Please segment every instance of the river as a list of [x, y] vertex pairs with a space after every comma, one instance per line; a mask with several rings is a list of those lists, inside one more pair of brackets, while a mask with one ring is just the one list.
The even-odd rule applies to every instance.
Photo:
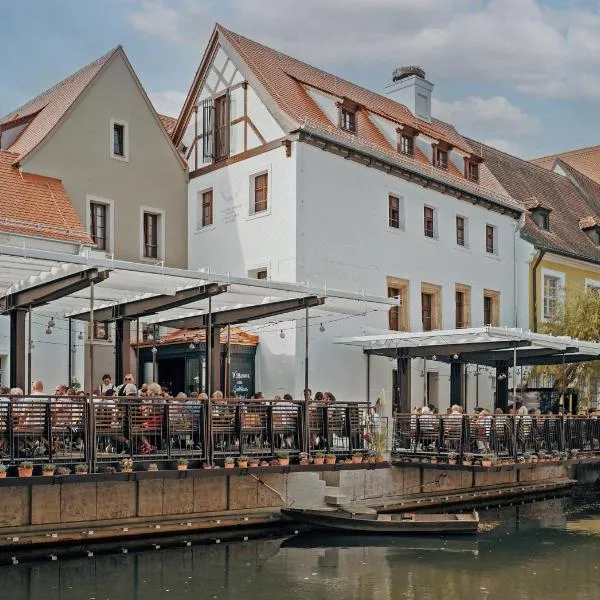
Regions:
[[309, 533], [287, 538], [267, 539], [97, 556], [90, 558], [57, 560], [0, 567], [0, 600], [178, 600], [182, 599], [215, 600], [368, 600], [600, 600], [600, 496], [577, 500], [562, 498], [480, 512], [487, 531], [475, 537], [455, 539], [357, 537], [337, 536]]

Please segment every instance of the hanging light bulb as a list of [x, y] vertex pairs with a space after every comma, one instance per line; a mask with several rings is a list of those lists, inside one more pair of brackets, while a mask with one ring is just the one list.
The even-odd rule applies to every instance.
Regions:
[[155, 354], [157, 353], [157, 349], [154, 345], [151, 350], [152, 353]]
[[319, 329], [319, 330], [321, 333], [325, 332], [325, 326], [321, 322]]
[[84, 339], [83, 336], [83, 332], [81, 331], [79, 331], [78, 338], [78, 340], [82, 341]]
[[192, 340], [192, 342], [190, 342], [189, 347], [190, 350], [194, 350], [195, 349], [195, 345]]
[[55, 318], [51, 317], [48, 323], [48, 327], [50, 328], [54, 328], [56, 324], [54, 319]]
[[74, 344], [72, 344], [71, 350], [73, 354], [76, 353], [76, 345]]
[[46, 330], [46, 334], [48, 334], [48, 335], [52, 334], [52, 327], [50, 326], [48, 326]]
[[282, 328], [279, 335], [281, 339], [284, 339], [285, 337], [285, 333]]
[[198, 337], [197, 336], [194, 336], [193, 340], [192, 338], [192, 341], [194, 345], [198, 345], [200, 341]]

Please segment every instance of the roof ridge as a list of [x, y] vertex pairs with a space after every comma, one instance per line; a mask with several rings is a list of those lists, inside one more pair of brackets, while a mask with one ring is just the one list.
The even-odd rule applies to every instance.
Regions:
[[[82, 73], [91, 68], [105, 63], [122, 47], [119, 45], [110, 50], [100, 57], [85, 65], [61, 80], [52, 86], [46, 89], [33, 98], [8, 113], [4, 117], [0, 118], [0, 122], [7, 122], [14, 119], [7, 118], [12, 115], [25, 116], [19, 113], [28, 106], [34, 105], [43, 100], [44, 96], [48, 95], [72, 81]], [[35, 110], [38, 112], [43, 109], [47, 104]]]
[[590, 150], [595, 149], [600, 149], [600, 144], [596, 144], [584, 147], [550, 154], [532, 159], [529, 162], [545, 160], [546, 159], [562, 157], [566, 155], [571, 155]]

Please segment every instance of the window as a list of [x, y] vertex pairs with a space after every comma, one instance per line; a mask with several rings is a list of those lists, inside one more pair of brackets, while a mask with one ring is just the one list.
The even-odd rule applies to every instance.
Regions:
[[267, 205], [268, 193], [268, 173], [262, 174], [254, 177], [254, 190], [253, 213], [257, 213], [266, 211], [268, 207]]
[[229, 128], [230, 124], [229, 111], [229, 97], [227, 93], [214, 100], [214, 160], [217, 161], [225, 159], [229, 156]]
[[448, 154], [447, 150], [440, 148], [436, 146], [434, 150], [434, 166], [441, 169], [447, 170], [448, 166]]
[[421, 283], [421, 300], [422, 322], [422, 327], [423, 331], [428, 331], [440, 329], [442, 324], [441, 313], [441, 287], [433, 284]]
[[467, 164], [467, 179], [468, 179], [474, 182], [479, 182], [479, 166], [476, 162], [468, 161]]
[[425, 206], [424, 209], [424, 235], [427, 237], [432, 238], [436, 237], [435, 224], [435, 209], [431, 207]]
[[487, 224], [486, 227], [486, 252], [490, 254], [497, 254], [496, 233], [496, 229], [494, 226]]
[[399, 149], [398, 147], [399, 152], [408, 156], [414, 156], [414, 139], [412, 136], [405, 134], [400, 134]]
[[356, 115], [355, 111], [349, 109], [342, 106], [340, 109], [340, 127], [344, 130], [352, 133], [356, 133]]
[[541, 215], [541, 226], [545, 231], [549, 231], [550, 228], [549, 223], [549, 213], [544, 211]]
[[396, 228], [396, 229], [400, 228], [400, 199], [396, 196], [390, 194], [388, 197], [389, 215], [389, 227]]
[[260, 280], [266, 280], [268, 277], [268, 273], [267, 269], [259, 269], [256, 273], [256, 278]]
[[144, 212], [143, 217], [143, 258], [152, 258], [156, 259], [159, 255], [158, 250], [158, 223], [159, 215], [154, 213]]
[[499, 317], [500, 313], [499, 310], [500, 292], [489, 290], [484, 290], [483, 303], [484, 321], [484, 325], [499, 326]]
[[390, 308], [388, 314], [388, 326], [390, 330], [397, 331], [409, 331], [409, 325], [408, 301], [409, 293], [409, 284], [408, 280], [391, 277], [387, 277], [387, 294], [389, 298], [394, 298], [398, 300], [398, 305]]
[[129, 153], [128, 124], [124, 121], [113, 119], [110, 120], [110, 157], [123, 161], [128, 161]]
[[466, 243], [465, 236], [465, 218], [461, 216], [456, 216], [456, 233], [457, 245], [465, 247]]
[[460, 284], [456, 284], [455, 295], [455, 325], [457, 329], [470, 327], [470, 286]]
[[208, 190], [202, 193], [202, 198], [201, 219], [200, 226], [205, 227], [213, 224], [213, 190]]
[[104, 204], [94, 202], [90, 202], [90, 234], [97, 248], [104, 251], [108, 249], [107, 240], [107, 206]]
[[559, 307], [562, 299], [562, 294], [564, 283], [564, 274], [561, 273], [544, 270], [542, 271], [543, 283], [543, 316], [544, 320], [550, 320], [556, 316]]

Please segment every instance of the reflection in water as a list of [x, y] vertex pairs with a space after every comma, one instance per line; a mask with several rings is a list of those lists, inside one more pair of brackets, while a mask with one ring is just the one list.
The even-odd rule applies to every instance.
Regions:
[[501, 523], [492, 531], [474, 538], [393, 538], [308, 534], [282, 540], [266, 540], [120, 555], [98, 556], [92, 559], [68, 560], [0, 568], [0, 600], [150, 600], [187, 598], [229, 600], [287, 599], [306, 600], [397, 600], [472, 600], [598, 600], [600, 596], [600, 571], [596, 563], [600, 552], [600, 505], [586, 505], [586, 513], [569, 515], [564, 498], [481, 513], [483, 521]]

